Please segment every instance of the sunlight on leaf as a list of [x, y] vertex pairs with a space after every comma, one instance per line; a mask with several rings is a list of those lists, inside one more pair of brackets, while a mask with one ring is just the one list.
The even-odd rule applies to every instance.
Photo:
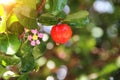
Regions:
[[5, 32], [6, 28], [6, 15], [2, 15], [4, 16], [1, 16], [2, 20], [0, 23], [0, 33], [1, 33]]
[[17, 77], [17, 74], [12, 71], [7, 71], [3, 74], [3, 78], [6, 80], [10, 79], [12, 77]]
[[10, 56], [0, 55], [0, 62], [3, 62], [1, 63], [0, 64], [0, 65], [7, 66], [14, 65], [18, 64], [20, 60], [19, 59], [18, 57], [14, 56]]
[[12, 4], [16, 2], [16, 0], [0, 0], [0, 4], [8, 5]]
[[13, 14], [8, 18], [7, 23], [7, 25], [6, 23], [7, 27], [11, 26], [12, 24], [13, 23], [18, 21], [18, 19], [15, 14]]
[[34, 9], [36, 9], [36, 0], [17, 0], [17, 2], [23, 5], [29, 6], [30, 7]]
[[0, 5], [0, 16], [4, 15], [4, 9], [2, 5]]
[[6, 73], [7, 69], [4, 67], [0, 65], [0, 77], [2, 77], [5, 71]]
[[9, 44], [7, 50], [6, 54], [15, 54], [18, 50], [21, 44], [21, 43], [16, 35], [8, 35]]
[[5, 66], [6, 66], [6, 62], [3, 60], [2, 61], [2, 65]]
[[[30, 29], [33, 28], [31, 29], [36, 28], [38, 27], [37, 24], [36, 18], [36, 14], [35, 10], [30, 8], [31, 7], [25, 6], [21, 6], [19, 7], [18, 7], [14, 9], [14, 13], [15, 13], [20, 23], [21, 24], [25, 27]], [[26, 8], [26, 9], [25, 10], [25, 8]]]

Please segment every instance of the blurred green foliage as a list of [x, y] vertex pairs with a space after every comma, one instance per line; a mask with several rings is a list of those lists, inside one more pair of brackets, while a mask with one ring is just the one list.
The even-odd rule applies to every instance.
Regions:
[[[120, 11], [120, 1], [118, 0], [113, 0], [107, 1], [111, 3], [114, 10], [113, 13], [101, 13], [95, 10], [93, 6], [95, 4], [96, 0], [46, 0], [45, 6], [43, 6], [43, 10], [38, 15], [36, 12], [36, 5], [37, 3], [37, 8], [42, 1], [42, 0], [24, 0], [18, 1], [20, 0], [17, 1], [23, 4], [21, 6], [21, 4], [14, 8], [14, 10], [7, 16], [7, 20], [6, 21], [2, 20], [2, 22], [0, 20], [0, 73], [0, 77], [6, 78], [5, 77], [5, 72], [9, 70], [13, 71], [13, 72], [18, 76], [12, 79], [25, 80], [114, 80], [112, 79], [119, 80], [120, 78], [119, 76], [120, 74], [119, 70], [120, 66]], [[53, 25], [61, 23], [66, 23], [70, 25], [72, 29], [73, 33], [72, 37], [68, 43], [64, 44], [56, 45], [52, 40], [50, 37], [50, 34], [46, 33], [48, 40], [46, 41], [41, 41], [41, 44], [34, 47], [30, 45], [28, 40], [26, 38], [29, 34], [29, 32], [24, 32], [24, 29], [38, 29], [43, 28], [38, 26], [37, 21], [43, 25]], [[70, 12], [69, 14], [65, 14], [63, 10], [66, 4], [70, 7]], [[6, 15], [3, 15], [4, 10], [3, 12], [1, 5], [0, 8], [0, 17], [2, 17], [6, 19]], [[23, 39], [17, 37], [24, 33]], [[10, 46], [10, 50], [13, 49], [11, 50], [13, 51], [8, 51]], [[10, 69], [6, 68], [10, 66]], [[7, 23], [8, 24], [3, 24], [3, 23]], [[8, 54], [13, 54], [11, 55]]]

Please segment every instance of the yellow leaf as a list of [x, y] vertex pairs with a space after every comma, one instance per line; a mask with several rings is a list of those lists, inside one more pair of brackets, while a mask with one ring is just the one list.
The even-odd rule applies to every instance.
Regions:
[[4, 15], [4, 9], [2, 5], [0, 3], [0, 16]]

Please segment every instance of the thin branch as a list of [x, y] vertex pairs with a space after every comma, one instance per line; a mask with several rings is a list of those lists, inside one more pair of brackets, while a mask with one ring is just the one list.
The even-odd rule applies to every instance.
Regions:
[[46, 0], [42, 0], [42, 1], [38, 7], [37, 9], [37, 13], [39, 13], [45, 4], [46, 2]]

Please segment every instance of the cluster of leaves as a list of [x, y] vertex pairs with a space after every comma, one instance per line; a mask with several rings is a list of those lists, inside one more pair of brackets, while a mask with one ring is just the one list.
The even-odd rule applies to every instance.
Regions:
[[[2, 19], [0, 22], [0, 70], [3, 70], [1, 71], [0, 72], [1, 76], [6, 71], [7, 71], [6, 67], [9, 66], [17, 66], [19, 67], [19, 71], [16, 74], [20, 75], [18, 79], [21, 80], [26, 80], [25, 77], [29, 72], [34, 70], [37, 66], [36, 61], [37, 56], [33, 56], [34, 53], [40, 54], [38, 55], [44, 54], [44, 53], [46, 49], [46, 43], [42, 42], [41, 43], [41, 44], [34, 47], [31, 46], [26, 37], [26, 35], [24, 29], [29, 29], [27, 30], [36, 29], [40, 30], [40, 26], [37, 24], [40, 23], [43, 25], [54, 25], [60, 23], [66, 23], [74, 27], [81, 27], [86, 25], [89, 21], [88, 17], [89, 13], [86, 11], [81, 11], [74, 13], [70, 14], [66, 14], [63, 11], [64, 8], [67, 3], [67, 0], [46, 0], [42, 9], [39, 10], [39, 6], [40, 8], [43, 4], [43, 3], [45, 0], [16, 0], [16, 3], [12, 9], [10, 10], [5, 9], [7, 5], [0, 5], [0, 18]], [[36, 7], [37, 5], [37, 9]]]

